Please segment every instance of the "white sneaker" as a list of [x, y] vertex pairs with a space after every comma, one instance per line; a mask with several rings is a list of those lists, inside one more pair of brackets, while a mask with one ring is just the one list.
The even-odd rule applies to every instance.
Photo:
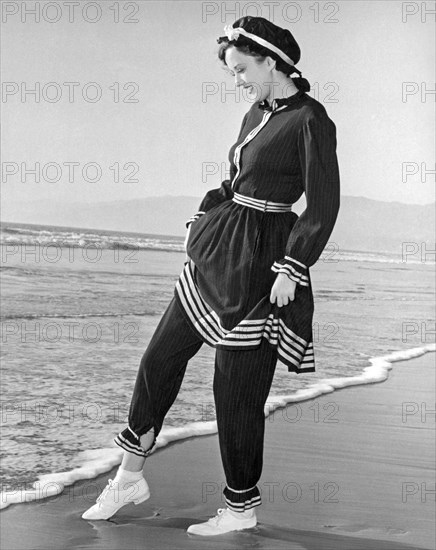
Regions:
[[229, 508], [217, 510], [217, 515], [206, 522], [198, 524], [194, 524], [188, 527], [187, 532], [191, 534], [209, 536], [218, 535], [233, 531], [246, 529], [254, 527], [257, 523], [256, 514], [253, 508], [253, 516], [249, 518], [236, 518], [232, 513], [231, 515]]
[[108, 519], [112, 516], [122, 507], [132, 502], [136, 505], [147, 500], [150, 496], [150, 492], [146, 479], [142, 478], [136, 481], [120, 482], [109, 479], [108, 484], [98, 498], [95, 504], [83, 513], [82, 518], [86, 520], [104, 520]]

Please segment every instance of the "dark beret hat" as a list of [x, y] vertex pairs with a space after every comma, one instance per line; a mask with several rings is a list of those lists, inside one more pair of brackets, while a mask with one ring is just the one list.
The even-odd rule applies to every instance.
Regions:
[[239, 19], [233, 23], [232, 27], [235, 28], [241, 27], [247, 32], [254, 34], [269, 42], [278, 48], [294, 61], [295, 65], [301, 59], [301, 51], [299, 46], [291, 32], [278, 26], [266, 19], [261, 17], [246, 16]]

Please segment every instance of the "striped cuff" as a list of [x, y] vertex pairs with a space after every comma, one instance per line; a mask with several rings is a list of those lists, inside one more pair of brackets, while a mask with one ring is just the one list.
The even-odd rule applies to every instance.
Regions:
[[156, 446], [157, 437], [158, 436], [154, 435], [153, 443], [148, 450], [144, 450], [140, 444], [140, 437], [136, 435], [136, 433], [129, 427], [120, 432], [114, 439], [114, 442], [119, 446], [125, 450], [131, 453], [145, 458], [149, 456], [154, 450], [155, 444]]
[[300, 262], [286, 255], [285, 258], [275, 262], [270, 268], [275, 272], [280, 273], [284, 273], [292, 280], [298, 283], [302, 286], [309, 286], [308, 268]]
[[199, 218], [204, 214], [205, 214], [205, 211], [198, 211], [195, 215], [191, 216], [186, 222], [185, 226], [186, 226], [187, 229], [191, 223], [195, 221]]
[[262, 504], [259, 488], [256, 486], [251, 488], [247, 490], [241, 490], [237, 491], [229, 488], [227, 484], [223, 492], [225, 500], [227, 507], [236, 512], [243, 512], [250, 509]]

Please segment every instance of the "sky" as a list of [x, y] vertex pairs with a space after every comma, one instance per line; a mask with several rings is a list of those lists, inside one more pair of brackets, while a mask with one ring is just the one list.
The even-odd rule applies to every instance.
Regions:
[[[227, 177], [229, 149], [236, 139], [244, 115], [252, 104], [235, 89], [234, 79], [223, 70], [217, 58], [217, 37], [224, 35], [223, 27], [244, 15], [258, 15], [292, 31], [303, 52], [298, 67], [313, 86], [309, 94], [323, 104], [336, 126], [342, 194], [413, 204], [427, 204], [435, 201], [434, 128], [434, 15], [424, 12], [432, 8], [432, 2], [370, 1], [309, 2], [246, 2], [150, 1], [120, 2], [112, 1], [81, 2], [72, 15], [65, 2], [17, 2], [2, 1], [2, 201], [20, 202], [38, 199], [57, 202], [85, 201], [90, 203], [164, 195], [187, 195], [201, 197]], [[40, 85], [40, 97], [25, 92]], [[36, 166], [39, 182], [29, 171]], [[39, 15], [24, 12], [24, 4]]]

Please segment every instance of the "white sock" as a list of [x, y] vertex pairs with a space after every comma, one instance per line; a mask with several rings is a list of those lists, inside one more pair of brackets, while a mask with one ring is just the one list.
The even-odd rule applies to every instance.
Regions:
[[142, 469], [138, 471], [130, 471], [126, 470], [120, 466], [118, 470], [115, 478], [114, 481], [118, 482], [122, 481], [127, 482], [132, 481], [136, 481], [142, 478], [143, 477], [143, 473]]
[[227, 508], [231, 514], [232, 515], [238, 519], [245, 519], [252, 518], [255, 514], [255, 509], [253, 508], [246, 510], [243, 512], [238, 512], [234, 511], [229, 508]]

